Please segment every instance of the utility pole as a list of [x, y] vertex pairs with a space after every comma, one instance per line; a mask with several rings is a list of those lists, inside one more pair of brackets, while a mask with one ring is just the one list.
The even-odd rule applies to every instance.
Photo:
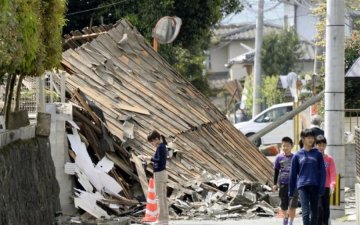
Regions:
[[264, 0], [259, 0], [258, 4], [258, 8], [256, 24], [256, 28], [255, 49], [254, 70], [253, 89], [253, 108], [252, 113], [253, 117], [254, 117], [261, 112], [261, 101], [260, 103], [261, 97], [261, 72], [262, 74], [261, 67], [261, 52], [263, 40], [263, 28], [264, 6]]
[[337, 167], [337, 173], [340, 174], [340, 204], [337, 206], [331, 206], [331, 213], [332, 217], [337, 218], [345, 214], [344, 195], [344, 183], [342, 178], [345, 174], [345, 160], [344, 137], [344, 100], [345, 96], [344, 91], [344, 81], [345, 79], [344, 72], [344, 14], [345, 5], [343, 0], [327, 0], [326, 47], [325, 76], [325, 135], [327, 139], [327, 151], [333, 158]]

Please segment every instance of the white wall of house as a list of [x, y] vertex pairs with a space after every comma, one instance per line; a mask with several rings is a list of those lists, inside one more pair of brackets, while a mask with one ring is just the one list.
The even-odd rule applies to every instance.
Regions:
[[[318, 18], [312, 14], [311, 9], [311, 8], [303, 6], [296, 6], [292, 4], [284, 4], [284, 16], [286, 15], [288, 18], [288, 26], [295, 26], [296, 28], [297, 33], [303, 38], [309, 41], [314, 41], [317, 32], [316, 29], [316, 25], [318, 21]], [[350, 37], [351, 33], [351, 27], [349, 26], [351, 22], [348, 16], [345, 19], [345, 35]]]
[[224, 66], [228, 61], [228, 45], [223, 46], [215, 47], [212, 49], [210, 49], [209, 54], [208, 72], [214, 73], [228, 71], [228, 69]]
[[313, 72], [314, 62], [312, 61], [313, 62], [309, 61], [305, 61], [307, 62], [303, 62], [301, 68], [300, 67], [301, 71], [300, 74], [313, 74]]
[[313, 16], [309, 8], [306, 8], [301, 6], [297, 6], [296, 9], [296, 16], [295, 18], [296, 30], [299, 35], [307, 40], [312, 41], [313, 41], [316, 35], [316, 24], [318, 20], [317, 17]]
[[[228, 58], [231, 59], [248, 52], [249, 50], [240, 45], [240, 43], [242, 43], [252, 48], [255, 48], [255, 44], [254, 40], [250, 40], [246, 41], [234, 41], [229, 45]], [[246, 67], [245, 69], [243, 65], [234, 65], [231, 67], [230, 74], [230, 78], [231, 80], [240, 79], [240, 80], [245, 78], [247, 74]]]
[[317, 17], [313, 16], [313, 15], [310, 8], [302, 6], [297, 6], [293, 4], [284, 4], [284, 19], [286, 15], [288, 19], [288, 26], [291, 27], [295, 27], [298, 34], [299, 35], [303, 38], [309, 41], [312, 41], [315, 37], [316, 33], [316, 29]]
[[230, 70], [230, 80], [244, 80], [247, 75], [247, 73], [246, 69], [243, 65], [239, 64], [236, 64], [232, 66]]
[[288, 19], [287, 18], [288, 27], [293, 27], [295, 24], [295, 9], [294, 5], [290, 4], [284, 4], [284, 20], [286, 15]]

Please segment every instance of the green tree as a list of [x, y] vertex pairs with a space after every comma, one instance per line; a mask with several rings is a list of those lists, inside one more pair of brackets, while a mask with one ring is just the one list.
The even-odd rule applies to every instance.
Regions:
[[281, 88], [280, 90], [278, 87], [279, 77], [280, 79], [279, 75], [275, 75], [271, 76], [267, 76], [263, 78], [263, 81], [262, 94], [266, 101], [266, 105], [269, 106], [273, 106], [271, 105], [282, 103], [284, 99], [284, 93]]
[[203, 67], [204, 52], [209, 46], [211, 34], [211, 28], [215, 25], [225, 16], [231, 13], [236, 13], [243, 10], [239, 0], [153, 0], [155, 1], [141, 0], [116, 1], [110, 0], [89, 0], [85, 1], [73, 0], [69, 0], [68, 4], [67, 25], [64, 29], [64, 34], [72, 30], [82, 29], [84, 27], [94, 25], [113, 23], [120, 19], [124, 18], [130, 21], [149, 42], [152, 38], [152, 31], [159, 19], [164, 16], [170, 16], [175, 15], [181, 18], [183, 23], [179, 35], [173, 44], [165, 45], [161, 45], [158, 52], [197, 88], [204, 93], [207, 94], [209, 90], [206, 78], [203, 75], [204, 65]]
[[[354, 31], [351, 37], [346, 40], [345, 45], [345, 73], [350, 69], [352, 65], [360, 55], [360, 47], [359, 20], [357, 20], [353, 22], [355, 23]], [[313, 13], [315, 15], [320, 19], [316, 26], [317, 30], [316, 41], [316, 45], [325, 48], [326, 12], [326, 4], [325, 0], [317, 0], [313, 2], [319, 4], [314, 8]], [[360, 81], [358, 80], [345, 79], [345, 108], [351, 109], [360, 107], [360, 95], [358, 90], [360, 89]], [[346, 0], [346, 5], [348, 9], [353, 10], [360, 10], [360, 1], [356, 0]], [[317, 56], [320, 61], [325, 61], [325, 55], [321, 56]], [[320, 70], [322, 74], [320, 75], [324, 75], [324, 66]], [[325, 76], [321, 76], [321, 80], [325, 78]], [[324, 83], [324, 81], [321, 82]]]
[[62, 50], [61, 39], [62, 28], [64, 23], [65, 0], [34, 0], [30, 1], [16, 0], [0, 0], [0, 29], [8, 32], [0, 32], [0, 76], [1, 80], [6, 79], [6, 87], [4, 113], [6, 122], [11, 109], [14, 89], [18, 80], [16, 99], [19, 99], [21, 83], [24, 76], [39, 76], [47, 69], [51, 69], [59, 65]]
[[300, 66], [299, 61], [302, 54], [300, 41], [298, 36], [294, 30], [285, 31], [285, 30], [279, 33], [275, 32], [270, 34], [264, 37], [263, 46], [261, 51], [261, 55], [263, 72], [265, 75], [286, 74], [292, 71], [296, 71]]
[[245, 104], [246, 105], [246, 109], [249, 115], [252, 115], [253, 103], [253, 75], [252, 75], [245, 77], [244, 90], [243, 95], [247, 96], [246, 97]]

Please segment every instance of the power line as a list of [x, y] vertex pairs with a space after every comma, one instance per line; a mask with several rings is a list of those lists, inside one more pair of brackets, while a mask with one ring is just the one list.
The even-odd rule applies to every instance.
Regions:
[[101, 6], [98, 6], [98, 7], [85, 10], [69, 13], [65, 14], [68, 16], [70, 16], [83, 13], [93, 11], [100, 9], [107, 8], [111, 6], [112, 6], [123, 3], [129, 0], [122, 0], [114, 3], [113, 3]]
[[[252, 9], [252, 5], [248, 0], [244, 0], [244, 2], [242, 2], [242, 3], [246, 9], [252, 12], [258, 13], [257, 12], [257, 10]], [[272, 6], [267, 9], [261, 10], [259, 11], [266, 12], [270, 11], [272, 10], [279, 6], [282, 2], [280, 2], [276, 3], [276, 4]]]

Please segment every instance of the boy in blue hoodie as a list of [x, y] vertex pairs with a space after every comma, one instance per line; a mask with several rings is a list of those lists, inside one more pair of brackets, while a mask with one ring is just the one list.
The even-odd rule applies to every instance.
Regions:
[[296, 188], [298, 190], [301, 201], [303, 225], [317, 225], [318, 203], [319, 197], [324, 194], [324, 190], [326, 175], [324, 160], [322, 154], [318, 150], [313, 147], [315, 139], [313, 131], [310, 129], [306, 129], [301, 132], [301, 138], [304, 146], [296, 153], [292, 160], [289, 185], [289, 197], [293, 197]]

